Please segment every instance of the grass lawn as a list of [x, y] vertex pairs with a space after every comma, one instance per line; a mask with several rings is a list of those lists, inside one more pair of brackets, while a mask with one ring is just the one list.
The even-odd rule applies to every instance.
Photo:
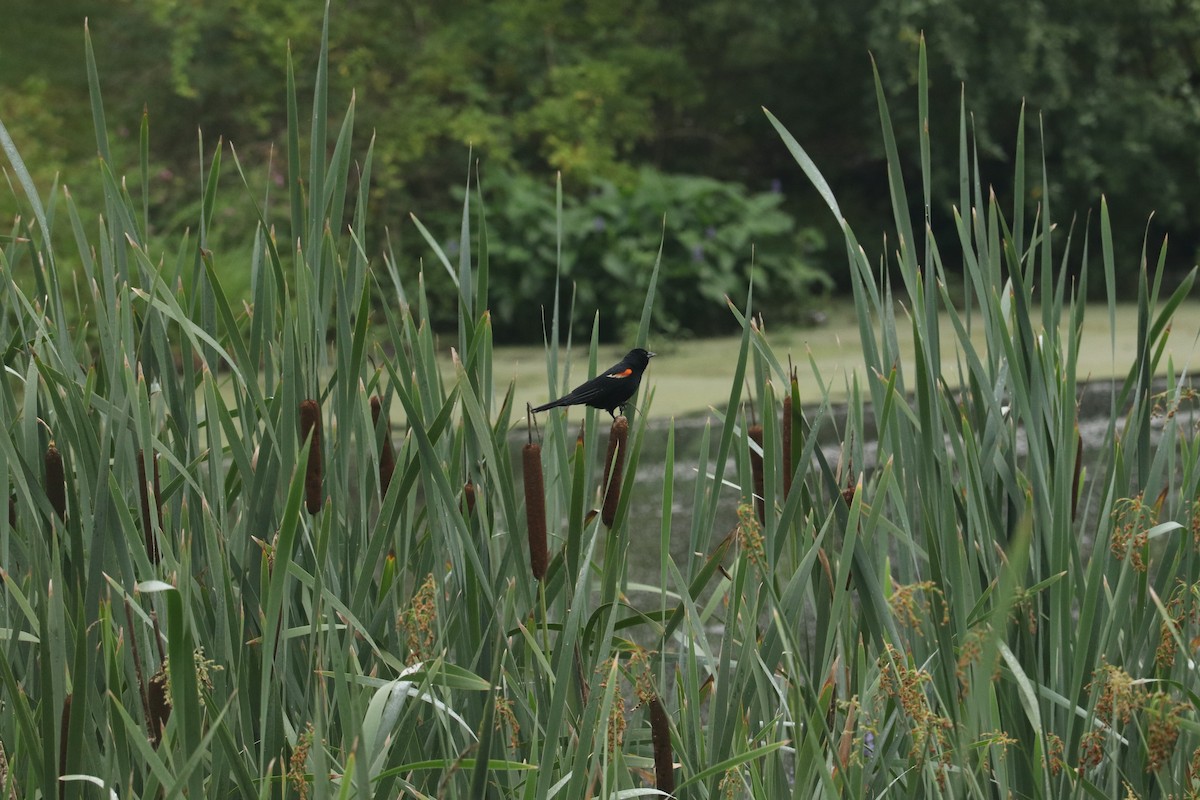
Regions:
[[[658, 354], [644, 378], [645, 387], [654, 389], [654, 416], [675, 417], [697, 414], [726, 404], [739, 346], [739, 335], [726, 337], [675, 342], [651, 341], [651, 348]], [[791, 353], [797, 363], [802, 397], [816, 399], [822, 395], [817, 378], [824, 381], [832, 397], [844, 398], [851, 374], [864, 378], [857, 321], [849, 301], [838, 301], [828, 310], [828, 322], [821, 327], [772, 331], [768, 326], [768, 337], [777, 353]], [[1090, 341], [1081, 347], [1079, 375], [1086, 380], [1125, 374], [1134, 359], [1138, 312], [1133, 304], [1117, 306], [1115, 318], [1115, 347], [1107, 306], [1098, 304], [1088, 309], [1084, 332]], [[516, 381], [516, 408], [547, 401], [545, 358], [543, 347], [497, 347], [493, 369], [499, 391], [505, 390], [510, 379]], [[1183, 303], [1176, 313], [1168, 349], [1177, 370], [1190, 373], [1200, 335], [1200, 300]], [[580, 347], [572, 349], [571, 387], [587, 378], [587, 349]], [[948, 364], [954, 356], [955, 342], [949, 318], [942, 314], [942, 357]], [[626, 352], [623, 347], [608, 345], [601, 347], [600, 368], [616, 362]], [[901, 347], [911, 355], [913, 338], [910, 325], [896, 331]], [[906, 374], [913, 374], [911, 356], [904, 365]], [[981, 330], [975, 344], [984, 347]]]

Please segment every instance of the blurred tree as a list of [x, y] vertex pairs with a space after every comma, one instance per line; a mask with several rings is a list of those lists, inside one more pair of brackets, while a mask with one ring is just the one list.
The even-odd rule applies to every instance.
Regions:
[[[1173, 265], [1190, 267], [1200, 243], [1200, 222], [1192, 210], [1198, 198], [1194, 178], [1200, 165], [1200, 6], [1195, 0], [1148, 0], [1132, 3], [1109, 0], [1067, 1], [1021, 0], [1005, 3], [954, 4], [937, 0], [906, 0], [877, 7], [868, 18], [868, 37], [889, 92], [900, 96], [915, 86], [913, 47], [924, 29], [931, 57], [931, 127], [944, 143], [954, 142], [962, 84], [989, 179], [1005, 190], [1012, 185], [1007, 169], [1022, 99], [1026, 102], [1029, 144], [1037, 146], [1039, 116], [1044, 132], [1054, 218], [1063, 224], [1098, 207], [1099, 194], [1106, 193], [1118, 220], [1117, 233], [1126, 253], [1136, 253], [1152, 213], [1151, 245], [1168, 229], [1172, 232]], [[915, 103], [891, 106], [910, 152], [915, 154]], [[946, 160], [942, 180], [943, 196], [951, 196], [954, 167]], [[1040, 175], [1028, 175], [1033, 201], [1041, 197]], [[1127, 258], [1122, 265], [1129, 275], [1138, 262]]]
[[[1110, 197], [1119, 244], [1137, 251], [1149, 212], [1157, 213], [1151, 230], [1172, 229], [1172, 264], [1189, 266], [1200, 238], [1200, 220], [1193, 215], [1200, 125], [1200, 0], [1076, 0], [965, 4], [936, 0], [845, 0], [839, 3], [803, 0], [343, 0], [332, 7], [330, 71], [335, 113], [357, 91], [357, 133], [362, 141], [378, 130], [372, 188], [376, 227], [406, 230], [406, 213], [416, 209], [430, 225], [458, 211], [453, 190], [465, 181], [468, 149], [488, 170], [545, 179], [562, 170], [567, 193], [582, 199], [602, 180], [624, 193], [645, 185], [641, 170], [648, 166], [670, 174], [705, 175], [783, 197], [782, 210], [835, 236], [834, 224], [762, 117], [760, 106], [768, 106], [808, 149], [835, 189], [845, 213], [866, 233], [890, 219], [870, 60], [873, 54], [885, 83], [903, 156], [914, 170], [918, 151], [915, 114], [916, 44], [923, 30], [929, 40], [936, 224], [946, 224], [957, 193], [957, 135], [960, 91], [964, 82], [986, 183], [993, 185], [1010, 208], [1012, 142], [1022, 99], [1027, 105], [1030, 150], [1036, 155], [1041, 114], [1057, 221], [1064, 223], [1096, 206], [1100, 191]], [[129, 153], [137, 133], [122, 149], [120, 132], [136, 131], [143, 106], [150, 107], [153, 149], [165, 175], [195, 175], [197, 127], [212, 144], [219, 134], [235, 143], [244, 162], [266, 164], [269, 147], [284, 143], [283, 76], [290, 42], [301, 99], [310, 89], [323, 4], [282, 0], [118, 0], [96, 7], [87, 0], [63, 0], [42, 14], [34, 0], [9, 0], [16, 7], [0, 40], [0, 114], [24, 122], [47, 160], [88, 161], [93, 157], [78, 25], [90, 13], [117, 151]], [[1034, 202], [1046, 191], [1033, 173], [1026, 184]], [[834, 275], [844, 272], [837, 247], [827, 257]], [[165, 180], [155, 196], [167, 204], [175, 194]], [[280, 152], [267, 178], [282, 181]]]

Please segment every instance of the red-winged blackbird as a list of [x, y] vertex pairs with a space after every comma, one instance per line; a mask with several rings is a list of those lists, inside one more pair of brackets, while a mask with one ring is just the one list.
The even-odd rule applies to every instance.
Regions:
[[592, 407], [606, 410], [615, 418], [615, 409], [624, 407], [637, 390], [643, 373], [654, 353], [636, 347], [613, 367], [577, 387], [568, 394], [556, 400], [532, 409], [537, 412], [557, 407], [583, 404]]

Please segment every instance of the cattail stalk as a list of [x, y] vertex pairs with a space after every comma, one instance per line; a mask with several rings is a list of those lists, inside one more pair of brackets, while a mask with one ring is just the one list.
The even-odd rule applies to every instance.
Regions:
[[761, 453], [764, 435], [762, 425], [755, 424], [750, 427], [748, 431], [749, 438], [758, 445], [759, 449], [757, 452], [751, 447], [750, 454], [753, 487], [755, 506], [759, 522], [765, 525], [765, 487], [763, 469], [763, 458]]
[[793, 444], [793, 421], [792, 417], [793, 399], [789, 394], [783, 401], [782, 431], [783, 479], [783, 497], [785, 502], [790, 494], [793, 478], [794, 467], [792, 450]]
[[380, 447], [379, 464], [380, 491], [381, 499], [385, 497], [391, 482], [395, 468], [395, 454], [391, 438], [390, 419], [383, 414], [382, 401], [378, 396], [371, 396], [370, 405], [373, 424], [377, 431], [380, 427], [380, 419], [383, 418], [382, 442]]
[[1083, 442], [1078, 429], [1078, 425], [1076, 425], [1076, 436], [1077, 444], [1073, 476], [1071, 502], [1071, 518], [1073, 522], [1077, 518], [1078, 503], [1081, 485], [1081, 476], [1083, 464]]
[[464, 485], [463, 490], [463, 506], [464, 514], [469, 517], [474, 514], [476, 502], [476, 491], [475, 486], [472, 481], [468, 480]]
[[673, 795], [675, 788], [673, 753], [671, 741], [669, 719], [661, 700], [656, 696], [649, 700], [649, 712], [656, 780], [656, 788], [661, 792]]
[[322, 507], [322, 469], [321, 446], [321, 425], [320, 408], [316, 400], [306, 399], [300, 403], [299, 412], [301, 441], [307, 440], [311, 432], [311, 441], [305, 475], [305, 486], [306, 508], [311, 515], [316, 515]]
[[794, 426], [800, 416], [800, 410], [795, 404], [799, 397], [797, 370], [792, 364], [789, 355], [789, 390], [783, 402], [782, 438], [783, 460], [783, 496], [785, 501], [789, 497], [797, 464], [794, 460], [793, 446]]
[[547, 534], [544, 485], [540, 445], [531, 441], [523, 447], [523, 472], [531, 572], [534, 578], [540, 581], [544, 579], [548, 565]]
[[[72, 701], [73, 695], [69, 693], [65, 696], [60, 718], [59, 776], [68, 774], [67, 768], [68, 746], [68, 736], [70, 725]], [[65, 796], [66, 783], [60, 782], [60, 797]]]
[[606, 527], [612, 528], [619, 503], [629, 425], [625, 415], [616, 418], [612, 424], [605, 463], [605, 475], [607, 480], [602, 507], [602, 520]]
[[52, 441], [46, 452], [44, 460], [45, 468], [45, 491], [51, 506], [60, 518], [65, 522], [66, 510], [66, 495], [65, 474], [62, 456]]
[[153, 523], [154, 519], [161, 520], [161, 501], [159, 487], [159, 474], [157, 454], [153, 454], [153, 488], [156, 516], [151, 517], [150, 494], [151, 490], [148, 485], [144, 459], [144, 451], [139, 450], [137, 457], [137, 468], [141, 506], [141, 512], [144, 536], [147, 555], [151, 563], [156, 565], [160, 563], [161, 553]]
[[10, 771], [9, 764], [2, 741], [0, 741], [0, 786], [8, 786], [8, 792], [6, 796], [6, 800], [18, 800], [18, 788], [16, 778]]
[[171, 701], [167, 688], [167, 666], [165, 661], [151, 678], [147, 687], [149, 712], [147, 723], [150, 730], [151, 743], [156, 746], [161, 740], [162, 734], [169, 720], [171, 712]]

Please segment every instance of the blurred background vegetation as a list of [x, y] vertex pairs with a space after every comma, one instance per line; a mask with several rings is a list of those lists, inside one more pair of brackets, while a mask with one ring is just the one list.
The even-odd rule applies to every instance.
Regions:
[[[555, 172], [563, 174], [563, 291], [575, 291], [576, 317], [587, 328], [599, 308], [604, 339], [622, 339], [638, 315], [646, 278], [661, 241], [664, 249], [656, 323], [661, 333], [708, 336], [731, 328], [721, 295], [741, 290], [752, 257], [765, 313], [779, 322], [803, 322], [825, 295], [848, 287], [839, 235], [783, 148], [776, 147], [760, 106], [771, 108], [822, 167], [851, 223], [891, 217], [870, 67], [873, 56], [893, 98], [916, 85], [915, 49], [921, 30], [929, 41], [932, 133], [936, 140], [957, 137], [962, 83], [966, 82], [982, 174], [1003, 182], [1022, 100], [1031, 119], [1041, 118], [1056, 219], [1084, 222], [1102, 192], [1113, 202], [1119, 252], [1137, 253], [1149, 225], [1152, 243], [1171, 230], [1170, 267], [1181, 271], [1195, 263], [1200, 234], [1196, 205], [1200, 130], [1200, 3], [1193, 0], [1076, 0], [982, 3], [774, 0], [358, 0], [334, 3], [330, 47], [334, 114], [356, 92], [358, 132], [376, 132], [370, 229], [361, 233], [373, 258], [389, 240], [405, 273], [414, 275], [428, 251], [407, 216], [415, 210], [453, 258], [468, 168], [481, 170], [492, 260], [495, 332], [501, 342], [541, 339], [540, 306], [551, 304], [557, 244]], [[166, 247], [191, 219], [201, 173], [198, 129], [209, 159], [219, 137], [235, 147], [252, 184], [282, 202], [271, 217], [281, 222], [286, 194], [284, 72], [290, 41], [299, 80], [311, 81], [310, 55], [319, 49], [322, 3], [287, 0], [8, 0], [0, 41], [0, 113], [43, 193], [60, 180], [84, 208], [101, 209], [83, 55], [82, 19], [90, 18], [118, 175], [135, 167], [143, 108], [149, 111], [153, 173], [149, 203], [179, 228], [158, 231]], [[208, 241], [221, 248], [230, 294], [243, 292], [256, 217], [234, 170], [227, 169], [223, 216]], [[443, 269], [426, 269], [427, 288], [443, 323], [455, 319], [454, 291]], [[917, 156], [915, 103], [895, 102], [901, 152]], [[935, 195], [957, 197], [958, 164], [934, 162]], [[17, 210], [12, 195], [0, 192], [0, 228], [7, 229]], [[932, 209], [934, 226], [950, 225], [950, 207]], [[1045, 194], [1035, 178], [1026, 185], [1033, 205]], [[1130, 281], [1139, 263], [1129, 257], [1120, 265]]]

